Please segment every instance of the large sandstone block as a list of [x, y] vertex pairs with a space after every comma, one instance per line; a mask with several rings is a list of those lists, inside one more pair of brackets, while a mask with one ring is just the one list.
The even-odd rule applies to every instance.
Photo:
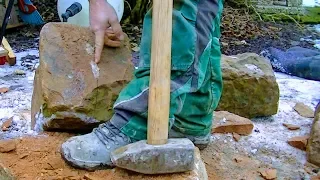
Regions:
[[320, 166], [320, 102], [319, 102], [316, 109], [314, 122], [312, 128], [310, 137], [308, 142], [307, 149], [307, 153], [308, 161], [316, 165]]
[[227, 56], [222, 57], [223, 87], [222, 96], [217, 110], [222, 111], [226, 111], [248, 118], [252, 118], [262, 116], [268, 116], [276, 114], [278, 109], [279, 93], [279, 89], [272, 67], [269, 62], [264, 59], [264, 58], [252, 53], [245, 53], [233, 57]]
[[40, 35], [40, 64], [36, 71], [32, 101], [32, 122], [36, 129], [55, 130], [59, 129], [68, 130], [80, 130], [89, 129], [100, 122], [109, 120], [112, 115], [112, 109], [114, 102], [122, 88], [132, 79], [133, 69], [131, 62], [131, 54], [129, 41], [126, 39], [120, 48], [104, 48], [101, 61], [98, 65], [100, 72], [99, 78], [95, 79], [90, 62], [94, 59], [94, 35], [89, 29], [67, 24], [57, 23], [48, 23], [42, 29]]

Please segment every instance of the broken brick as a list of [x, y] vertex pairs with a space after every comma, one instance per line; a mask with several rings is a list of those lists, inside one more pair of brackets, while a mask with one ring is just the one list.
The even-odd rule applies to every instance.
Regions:
[[252, 121], [246, 118], [230, 113], [226, 111], [219, 111], [215, 113], [215, 118], [213, 127], [212, 132], [215, 133], [236, 133], [240, 135], [247, 135], [251, 134], [254, 127]]
[[299, 137], [294, 137], [289, 139], [288, 142], [288, 144], [294, 147], [302, 150], [306, 150], [307, 143], [309, 138], [309, 136], [297, 136]]
[[10, 89], [6, 87], [2, 87], [1, 89], [0, 87], [0, 93], [7, 93], [9, 90]]

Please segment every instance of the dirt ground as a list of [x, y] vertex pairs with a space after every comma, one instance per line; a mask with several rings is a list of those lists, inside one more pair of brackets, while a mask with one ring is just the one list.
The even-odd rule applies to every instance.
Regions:
[[[85, 176], [92, 177], [96, 179], [120, 180], [127, 179], [158, 179], [158, 176], [144, 176], [131, 172], [126, 172], [120, 169], [102, 170], [94, 172], [90, 172], [82, 170], [75, 169], [66, 164], [60, 155], [60, 145], [71, 135], [64, 133], [48, 133], [39, 137], [25, 137], [16, 141], [17, 143], [17, 147], [15, 151], [8, 153], [0, 153], [1, 164], [5, 167], [7, 167], [12, 174], [19, 179], [28, 180], [66, 179], [70, 179], [79, 180], [84, 179]], [[203, 152], [202, 157], [205, 161], [207, 168], [208, 175], [210, 180], [215, 179], [260, 179], [259, 169], [267, 167], [260, 162], [241, 153], [233, 153], [228, 146], [223, 143], [218, 146], [214, 143]], [[161, 176], [161, 179], [165, 180], [174, 178], [168, 175], [169, 176]], [[122, 171], [122, 173], [115, 173], [115, 171]]]

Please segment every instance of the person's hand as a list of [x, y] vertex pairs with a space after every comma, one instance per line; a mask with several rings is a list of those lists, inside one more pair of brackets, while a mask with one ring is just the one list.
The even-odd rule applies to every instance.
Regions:
[[105, 32], [104, 43], [106, 46], [113, 47], [120, 47], [121, 43], [121, 40], [123, 39], [121, 39], [115, 34], [111, 28], [108, 28]]
[[105, 44], [112, 47], [116, 47], [120, 46], [120, 42], [123, 38], [123, 33], [116, 13], [112, 6], [105, 0], [90, 0], [90, 25], [95, 35], [95, 63], [99, 63], [101, 55], [101, 53]]

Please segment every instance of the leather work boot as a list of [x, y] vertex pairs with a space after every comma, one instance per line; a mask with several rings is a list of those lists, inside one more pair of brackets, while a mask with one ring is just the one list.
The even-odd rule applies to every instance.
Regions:
[[186, 135], [177, 131], [172, 128], [169, 132], [169, 138], [187, 138], [193, 142], [195, 146], [199, 148], [201, 150], [205, 149], [209, 144], [210, 143], [211, 135], [210, 133], [204, 136], [198, 136]]
[[107, 122], [94, 129], [91, 133], [85, 135], [72, 137], [64, 143], [62, 144], [61, 151], [62, 156], [70, 165], [78, 168], [90, 170], [94, 170], [113, 167], [110, 157], [111, 152], [118, 148], [126, 145], [132, 142], [130, 138], [125, 135], [119, 130], [110, 122]]
[[[110, 156], [111, 152], [118, 148], [134, 142], [136, 141], [131, 139], [124, 134], [118, 129], [110, 122], [107, 122], [94, 129], [91, 133], [85, 135], [72, 137], [64, 143], [62, 144], [61, 151], [62, 156], [71, 166], [83, 169], [92, 170], [107, 168], [111, 168], [114, 166], [111, 160]], [[172, 129], [169, 132], [169, 138], [187, 138], [191, 140], [200, 150], [206, 148], [210, 141], [211, 134], [204, 136], [193, 136], [185, 135]]]

